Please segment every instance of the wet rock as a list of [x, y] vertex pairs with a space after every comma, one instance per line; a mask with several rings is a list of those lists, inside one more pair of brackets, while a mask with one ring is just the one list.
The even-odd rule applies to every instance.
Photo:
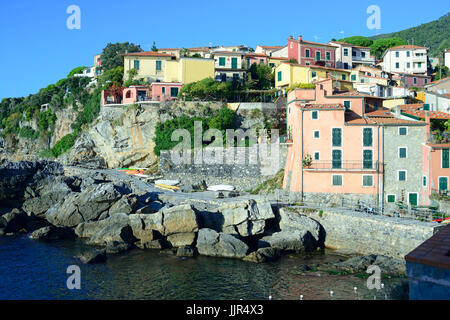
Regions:
[[176, 255], [179, 257], [190, 257], [194, 256], [194, 249], [190, 246], [188, 246], [178, 247]]
[[93, 250], [86, 252], [82, 254], [77, 257], [82, 263], [87, 264], [101, 263], [105, 262], [107, 258], [106, 256], [106, 252], [105, 248], [100, 250]]
[[27, 222], [27, 214], [19, 209], [16, 208], [5, 214], [0, 217], [0, 227], [4, 228], [4, 232], [7, 233], [14, 233], [26, 228]]
[[216, 232], [215, 230], [205, 228], [199, 230], [198, 234], [197, 243], [197, 247], [199, 254], [209, 256], [221, 257], [236, 258], [242, 258], [246, 256], [248, 250], [248, 246], [243, 242], [235, 237], [231, 235]]
[[322, 226], [316, 221], [302, 214], [296, 212], [290, 211], [284, 208], [279, 209], [280, 217], [279, 226], [282, 231], [287, 231], [296, 230], [304, 232], [308, 232], [314, 238], [318, 245], [318, 246], [323, 247], [324, 242], [325, 238], [325, 233]]
[[115, 215], [106, 219], [100, 221], [99, 223], [105, 224], [105, 226], [97, 232], [87, 241], [91, 244], [100, 245], [105, 245], [110, 242], [116, 241], [122, 243], [134, 243], [137, 239], [134, 237], [132, 229], [129, 224], [129, 220], [127, 214], [115, 214]]
[[253, 262], [258, 263], [273, 261], [277, 260], [280, 256], [282, 251], [276, 248], [269, 247], [265, 247], [267, 248], [261, 248], [251, 253], [242, 259], [245, 261]]
[[291, 230], [287, 231], [282, 231], [274, 233], [270, 236], [263, 237], [262, 240], [270, 244], [271, 247], [286, 251], [301, 251], [299, 252], [308, 251], [312, 251], [317, 249], [318, 245], [316, 240], [309, 231], [303, 230]]
[[144, 241], [140, 240], [140, 241], [135, 242], [135, 244], [138, 248], [143, 249], [164, 249], [169, 248], [172, 246], [164, 239], [154, 239], [156, 240]]
[[190, 233], [198, 231], [199, 227], [196, 214], [192, 206], [193, 205], [180, 205], [176, 206], [160, 211], [163, 216], [163, 235], [167, 236], [178, 233]]
[[376, 265], [380, 268], [382, 273], [387, 274], [405, 274], [406, 271], [405, 262], [388, 257], [374, 254], [369, 255], [353, 257], [344, 261], [336, 263], [322, 265], [318, 268], [321, 270], [332, 270], [343, 271], [351, 273], [362, 273], [366, 272], [367, 268], [372, 265]]
[[43, 240], [50, 241], [48, 240], [70, 239], [74, 239], [76, 236], [72, 228], [60, 228], [53, 226], [47, 226], [42, 228], [41, 228], [32, 232], [31, 237], [32, 239], [39, 240]]
[[171, 243], [172, 247], [176, 247], [191, 246], [194, 244], [196, 235], [195, 233], [176, 233], [178, 234], [174, 234], [167, 237], [167, 241]]
[[115, 254], [126, 251], [130, 250], [133, 246], [131, 244], [127, 243], [120, 242], [116, 241], [111, 241], [113, 242], [108, 242], [105, 249], [107, 254]]

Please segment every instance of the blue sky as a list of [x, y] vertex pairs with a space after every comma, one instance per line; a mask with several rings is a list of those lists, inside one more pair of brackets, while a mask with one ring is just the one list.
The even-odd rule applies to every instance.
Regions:
[[[398, 31], [437, 19], [450, 11], [449, 0], [406, 1], [380, 0], [341, 1], [263, 0], [257, 1], [235, 0], [220, 1], [214, 0], [165, 1], [144, 0], [110, 1], [102, 0], [1, 0], [0, 5], [0, 34], [1, 38], [0, 55], [2, 75], [0, 82], [0, 98], [26, 96], [64, 77], [76, 66], [92, 66], [94, 54], [100, 53], [108, 42], [133, 42], [148, 50], [155, 40], [157, 47], [185, 47], [209, 45], [228, 45], [243, 44], [254, 47], [259, 44], [268, 45], [284, 45], [289, 35], [302, 35], [305, 40], [324, 42], [340, 37], [343, 30], [345, 36], [356, 35], [371, 36], [376, 34], [377, 30], [369, 30], [366, 25], [368, 6], [375, 4], [381, 8], [381, 33]], [[65, 11], [69, 5], [78, 5], [81, 10], [81, 30], [68, 30], [65, 24], [69, 16]]]

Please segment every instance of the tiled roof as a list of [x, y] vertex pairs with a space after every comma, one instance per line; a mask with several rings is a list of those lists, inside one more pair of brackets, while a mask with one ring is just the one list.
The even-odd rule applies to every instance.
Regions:
[[314, 42], [302, 40], [294, 39], [287, 39], [301, 44], [305, 43], [303, 44], [308, 44], [320, 46], [332, 47], [335, 48], [334, 46], [327, 44]]
[[[412, 104], [400, 105], [401, 111], [406, 114], [414, 116], [420, 118], [424, 119], [425, 117], [425, 112], [423, 109], [423, 103], [420, 103], [416, 104]], [[429, 111], [430, 115], [430, 119], [444, 120], [449, 119], [450, 119], [450, 114], [440, 111]]]
[[337, 41], [331, 41], [331, 43], [335, 43], [339, 44], [353, 47], [357, 48], [368, 49], [370, 50], [372, 48], [368, 47], [360, 46], [349, 43]]
[[434, 148], [450, 148], [450, 143], [444, 143], [442, 144], [427, 144], [427, 146], [430, 146]]
[[449, 252], [450, 244], [450, 224], [441, 229], [434, 235], [405, 256], [405, 260], [409, 262], [429, 265], [435, 267], [441, 268], [450, 269], [450, 256]]
[[450, 77], [445, 77], [447, 78], [441, 78], [443, 79], [436, 80], [427, 84], [428, 85], [424, 85], [427, 86], [437, 84], [441, 82], [441, 81], [445, 81], [450, 80]]
[[163, 57], [174, 57], [173, 55], [150, 51], [145, 51], [147, 52], [140, 52], [124, 54], [121, 54], [121, 56], [146, 56]]
[[386, 49], [388, 50], [392, 50], [409, 49], [428, 49], [425, 47], [413, 45], [400, 45], [398, 46], [393, 47]]
[[345, 107], [341, 104], [302, 104], [301, 106], [302, 108], [313, 109], [340, 109], [345, 110]]
[[290, 59], [286, 57], [276, 57], [270, 56], [269, 59], [282, 60], [286, 60], [286, 61]]
[[346, 112], [345, 116], [345, 120], [346, 124], [352, 124], [383, 125], [387, 124], [394, 125], [423, 125], [424, 122], [413, 121], [409, 120], [399, 119], [392, 114], [389, 109], [385, 108], [379, 108], [381, 109], [371, 110], [365, 113], [365, 117], [364, 118], [352, 111]]
[[341, 93], [333, 94], [332, 97], [336, 96], [341, 97], [364, 97], [378, 99], [384, 99], [379, 97], [369, 95], [356, 91], [348, 91]]
[[328, 67], [324, 66], [312, 65], [304, 65], [288, 62], [284, 62], [286, 63], [295, 66], [308, 68], [312, 68], [323, 69], [336, 71], [343, 72], [351, 73], [351, 71], [346, 69], [341, 69]]
[[247, 57], [252, 57], [250, 56], [259, 57], [264, 57], [269, 58], [269, 56], [265, 54], [259, 53], [248, 53], [244, 55]]
[[158, 49], [158, 51], [179, 51], [182, 49], [178, 48], [162, 48]]
[[284, 47], [285, 46], [264, 46], [260, 45], [259, 47], [266, 49], [280, 49]]

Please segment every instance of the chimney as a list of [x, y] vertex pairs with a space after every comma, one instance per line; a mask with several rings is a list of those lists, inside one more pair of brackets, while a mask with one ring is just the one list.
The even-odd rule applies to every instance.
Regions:
[[431, 133], [430, 135], [431, 130], [431, 126], [430, 113], [429, 111], [425, 111], [425, 121], [426, 125], [425, 132], [425, 136], [426, 142], [429, 142], [431, 138]]
[[298, 40], [301, 41], [302, 41], [302, 36], [300, 36], [302, 35], [298, 36]]
[[289, 39], [293, 39], [293, 36], [291, 35], [290, 34]]
[[394, 112], [394, 116], [397, 118], [400, 118], [401, 114], [401, 109], [400, 105], [396, 105], [398, 106], [395, 106]]

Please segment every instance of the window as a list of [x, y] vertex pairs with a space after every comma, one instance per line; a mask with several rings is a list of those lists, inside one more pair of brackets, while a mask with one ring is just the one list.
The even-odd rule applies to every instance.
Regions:
[[173, 97], [177, 97], [178, 95], [179, 88], [177, 87], [171, 87], [170, 90], [170, 96]]
[[326, 60], [331, 60], [331, 53], [330, 52], [326, 52]]
[[321, 60], [321, 52], [320, 51], [316, 51], [316, 59], [317, 61]]
[[373, 154], [372, 150], [363, 150], [363, 168], [366, 169], [372, 169], [373, 167]]
[[425, 176], [423, 176], [423, 186], [426, 187], [427, 185], [427, 177]]
[[374, 104], [374, 108], [377, 109], [378, 109], [378, 101], [375, 101]]
[[373, 176], [371, 175], [363, 175], [363, 186], [373, 186]]
[[439, 191], [444, 191], [448, 190], [448, 177], [439, 177], [438, 180]]
[[373, 143], [373, 133], [372, 128], [363, 128], [363, 146], [366, 147], [371, 147]]
[[237, 63], [238, 61], [236, 57], [232, 57], [231, 60], [231, 68], [233, 69], [237, 69]]
[[354, 50], [352, 50], [352, 56], [355, 57], [356, 57], [356, 51]]
[[305, 57], [309, 58], [310, 56], [310, 49], [306, 49], [305, 52]]
[[162, 94], [165, 94], [165, 87], [162, 87], [161, 90]]
[[406, 54], [407, 57], [410, 57], [410, 51], [407, 51]]
[[450, 168], [450, 149], [442, 149], [442, 168]]
[[397, 63], [399, 62], [395, 63], [395, 68], [398, 69], [399, 67], [399, 63]]
[[428, 83], [428, 79], [424, 79], [424, 84], [427, 84]]
[[272, 68], [276, 67], [275, 66], [275, 64], [273, 63], [269, 63], [269, 66]]
[[225, 57], [219, 57], [219, 66], [225, 66]]
[[356, 81], [356, 75], [352, 74], [354, 75], [351, 75], [351, 81]]
[[162, 62], [158, 60], [156, 62], [156, 71], [161, 71], [162, 69]]
[[233, 80], [239, 80], [239, 74], [237, 73], [233, 73]]
[[418, 62], [418, 68], [421, 68], [421, 62]]
[[139, 70], [140, 66], [140, 61], [138, 60], [134, 60], [134, 69]]
[[409, 70], [410, 66], [410, 62], [407, 62], [406, 64], [406, 68], [408, 68]]
[[312, 71], [312, 78], [316, 77], [316, 72], [314, 71]]
[[342, 186], [342, 175], [332, 175], [332, 185], [335, 186]]
[[332, 150], [332, 168], [335, 169], [341, 169], [342, 167], [342, 151], [340, 150]]
[[413, 79], [413, 83], [416, 84], [417, 84], [417, 78], [414, 77]]
[[344, 56], [348, 56], [348, 48], [344, 48], [344, 52], [343, 50]]
[[317, 110], [313, 110], [311, 114], [311, 119], [315, 119], [314, 120], [318, 119], [318, 112]]
[[347, 62], [345, 62], [344, 65], [344, 69], [349, 69], [349, 66]]
[[344, 74], [342, 74], [342, 80], [346, 80], [346, 75]]
[[282, 73], [280, 70], [277, 74], [277, 81], [282, 81]]
[[344, 103], [344, 107], [347, 109], [351, 109], [351, 101], [347, 100], [345, 100]]
[[398, 151], [399, 158], [407, 158], [407, 148], [405, 147], [400, 147], [399, 146]]
[[333, 128], [332, 131], [332, 146], [335, 147], [341, 147], [342, 145], [342, 129], [340, 128]]
[[320, 131], [319, 130], [315, 130], [314, 133], [314, 138], [318, 139], [319, 137], [320, 139]]
[[361, 52], [361, 57], [364, 58], [366, 57], [366, 53], [365, 52]]
[[418, 193], [408, 193], [408, 203], [415, 206], [418, 205]]
[[399, 135], [407, 135], [407, 128], [405, 127], [399, 127], [398, 132]]
[[314, 152], [314, 160], [320, 160], [320, 152]]
[[260, 59], [259, 63], [260, 61], [260, 64], [262, 64], [264, 63], [264, 59]]
[[407, 177], [407, 173], [406, 170], [398, 170], [398, 181], [406, 181]]
[[399, 57], [399, 52], [397, 50], [395, 53], [396, 58], [397, 57]]
[[387, 197], [387, 202], [390, 203], [395, 203], [396, 199], [396, 195], [392, 194], [388, 194]]

